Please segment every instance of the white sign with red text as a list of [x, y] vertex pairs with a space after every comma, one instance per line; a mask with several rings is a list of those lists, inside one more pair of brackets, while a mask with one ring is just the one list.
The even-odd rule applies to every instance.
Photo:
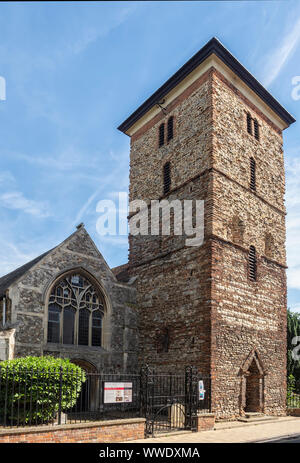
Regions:
[[127, 403], [132, 402], [132, 382], [104, 382], [104, 403]]

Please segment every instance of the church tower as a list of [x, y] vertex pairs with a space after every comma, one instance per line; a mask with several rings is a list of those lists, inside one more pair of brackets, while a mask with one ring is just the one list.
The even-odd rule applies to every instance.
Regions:
[[219, 418], [229, 418], [251, 412], [280, 415], [285, 413], [286, 382], [286, 319], [285, 186], [282, 131], [296, 121], [229, 52], [217, 39], [213, 38], [132, 114], [118, 129], [131, 137], [130, 172], [130, 201], [143, 199], [150, 206], [151, 200], [204, 200], [204, 243], [200, 246], [187, 246], [185, 236], [157, 234], [130, 236], [129, 266], [131, 275], [136, 276], [140, 325], [140, 360], [164, 371], [180, 371], [187, 365], [195, 365], [201, 373], [211, 375], [211, 395], [212, 409]]

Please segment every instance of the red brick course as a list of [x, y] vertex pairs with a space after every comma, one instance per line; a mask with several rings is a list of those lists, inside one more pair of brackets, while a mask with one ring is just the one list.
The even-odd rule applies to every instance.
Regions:
[[136, 419], [118, 420], [113, 421], [89, 423], [85, 423], [70, 425], [66, 425], [38, 427], [7, 429], [0, 429], [0, 443], [103, 443], [122, 442], [144, 438], [145, 419], [141, 418]]
[[298, 408], [289, 408], [291, 409], [287, 409], [287, 415], [292, 416], [300, 417], [300, 409]]
[[197, 432], [204, 431], [206, 431], [214, 429], [215, 421], [215, 414], [211, 413], [206, 413], [208, 414], [199, 414], [197, 417]]

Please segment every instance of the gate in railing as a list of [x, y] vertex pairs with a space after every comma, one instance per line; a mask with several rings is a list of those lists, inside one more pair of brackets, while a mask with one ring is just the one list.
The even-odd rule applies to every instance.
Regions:
[[210, 409], [210, 378], [200, 376], [195, 368], [190, 366], [185, 368], [185, 374], [170, 374], [156, 373], [147, 366], [142, 368], [141, 377], [141, 399], [142, 413], [146, 418], [146, 428], [145, 432], [146, 436], [152, 436], [158, 433], [185, 430], [195, 430], [197, 413]]
[[76, 372], [75, 377], [73, 372], [61, 369], [52, 371], [41, 370], [37, 369], [25, 371], [16, 369], [12, 371], [0, 365], [0, 427], [6, 427], [35, 426], [78, 423], [102, 420], [108, 420], [124, 418], [146, 417], [146, 436], [150, 436], [160, 432], [169, 432], [173, 430], [195, 429], [197, 413], [210, 410], [210, 376], [203, 377], [191, 366], [187, 367], [182, 374], [171, 374], [157, 373], [145, 366], [138, 374], [113, 373], [109, 374]]

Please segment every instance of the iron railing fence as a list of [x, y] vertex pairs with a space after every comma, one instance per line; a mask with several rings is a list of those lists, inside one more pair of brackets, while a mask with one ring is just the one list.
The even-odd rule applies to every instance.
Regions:
[[[186, 395], [186, 376], [177, 374], [152, 374], [148, 376], [148, 381], [149, 393], [151, 397], [153, 407], [158, 408], [166, 403], [170, 398], [175, 398], [179, 401], [183, 402], [187, 400]], [[205, 413], [211, 409], [211, 397], [210, 393], [211, 387], [211, 381], [210, 376], [197, 375], [197, 388], [192, 392], [193, 400], [196, 401], [198, 413]], [[203, 391], [200, 395], [199, 384], [202, 380]]]
[[146, 377], [142, 371], [137, 374], [111, 373], [90, 373], [58, 369], [49, 371], [42, 369], [27, 370], [4, 367], [0, 366], [0, 427], [16, 427], [81, 423], [93, 421], [137, 417], [146, 417], [147, 421], [157, 422], [157, 428], [167, 429], [186, 426], [186, 420], [193, 410], [200, 412], [210, 411], [210, 377], [199, 375], [193, 378], [193, 382], [187, 382], [187, 374], [157, 374], [153, 372]]
[[146, 418], [146, 436], [177, 430], [188, 429], [193, 430], [195, 427], [197, 414], [210, 411], [210, 401], [211, 381], [209, 375], [205, 376], [198, 373], [193, 368], [187, 367], [185, 374], [171, 374], [157, 373], [148, 368], [142, 369], [141, 385], [143, 410], [143, 414]]
[[45, 370], [12, 370], [0, 366], [0, 427], [26, 426], [68, 424], [109, 419], [114, 419], [140, 416], [140, 374], [122, 374], [81, 373], [59, 369], [50, 372]]
[[300, 381], [295, 381], [291, 384], [288, 384], [287, 391], [287, 408], [300, 408]]

